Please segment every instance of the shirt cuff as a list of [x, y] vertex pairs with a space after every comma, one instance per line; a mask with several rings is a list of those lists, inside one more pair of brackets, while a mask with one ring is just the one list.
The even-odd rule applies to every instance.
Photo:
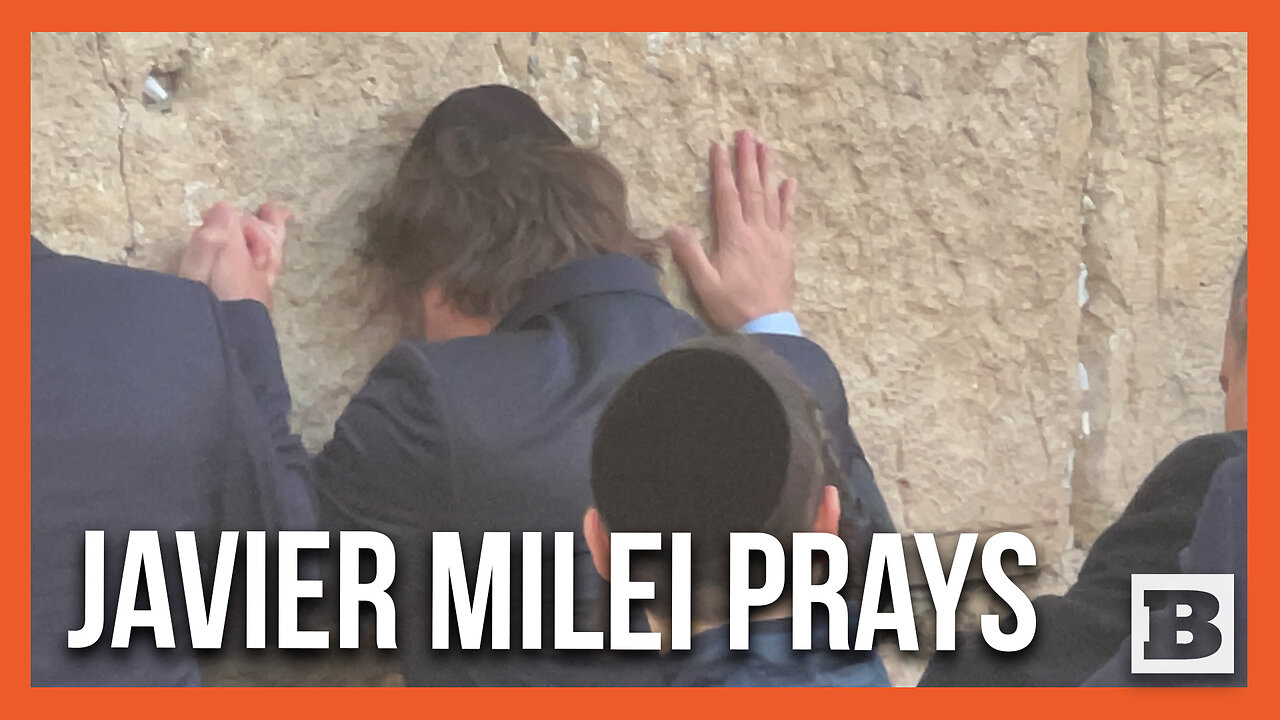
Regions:
[[789, 312], [776, 312], [753, 319], [742, 326], [740, 331], [745, 334], [767, 334], [803, 337], [802, 331], [793, 313]]

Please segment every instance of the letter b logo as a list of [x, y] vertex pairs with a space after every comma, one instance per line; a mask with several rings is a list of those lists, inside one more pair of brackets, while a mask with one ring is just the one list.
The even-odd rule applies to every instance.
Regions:
[[1131, 576], [1131, 626], [1132, 642], [1131, 671], [1136, 674], [1231, 674], [1234, 670], [1234, 576], [1230, 574], [1136, 574]]

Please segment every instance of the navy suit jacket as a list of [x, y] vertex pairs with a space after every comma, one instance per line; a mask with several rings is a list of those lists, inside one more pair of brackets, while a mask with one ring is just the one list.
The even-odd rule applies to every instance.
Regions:
[[[312, 500], [305, 476], [308, 458], [298, 439], [288, 431], [289, 399], [267, 310], [257, 302], [219, 303], [203, 285], [171, 276], [55, 254], [33, 238], [31, 265], [31, 681], [33, 685], [198, 685], [199, 670], [184, 631], [185, 604], [172, 553], [166, 555], [170, 611], [175, 621], [177, 650], [157, 650], [151, 631], [134, 631], [129, 649], [109, 648], [128, 530], [159, 530], [162, 547], [173, 551], [175, 530], [194, 530], [210, 544], [200, 547], [202, 560], [211, 560], [219, 530], [306, 528], [313, 524]], [[106, 531], [106, 625], [101, 640], [92, 648], [69, 651], [67, 633], [83, 625], [85, 596], [84, 531]]]
[[[544, 564], [543, 648], [551, 648], [552, 531], [575, 532], [575, 630], [599, 626], [594, 611], [600, 585], [581, 535], [582, 516], [591, 502], [588, 460], [597, 419], [610, 396], [633, 369], [685, 340], [707, 332], [700, 322], [670, 304], [658, 286], [656, 269], [638, 259], [620, 254], [576, 261], [533, 280], [516, 307], [488, 335], [440, 343], [402, 342], [380, 361], [337, 422], [334, 436], [315, 460], [313, 469], [324, 527], [380, 530], [396, 539], [399, 642], [408, 684], [465, 685], [537, 685], [616, 684], [628, 682], [628, 672], [591, 673], [593, 660], [546, 651], [526, 657], [518, 651], [430, 651], [427, 548], [431, 531], [459, 531], [471, 574], [484, 531], [512, 532], [513, 553], [518, 553], [520, 531], [542, 531], [547, 560]], [[819, 400], [847, 483], [843, 490], [843, 522], [857, 562], [864, 562], [871, 532], [893, 532], [893, 526], [864, 456], [849, 427], [846, 395], [838, 373], [823, 350], [807, 339], [787, 336], [756, 336], [787, 360]], [[520, 646], [520, 581], [513, 577], [512, 647]], [[519, 575], [520, 557], [513, 557], [513, 575]]]

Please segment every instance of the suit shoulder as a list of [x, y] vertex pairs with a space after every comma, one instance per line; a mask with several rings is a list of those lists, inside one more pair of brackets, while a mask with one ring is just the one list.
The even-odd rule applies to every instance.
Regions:
[[400, 344], [414, 353], [417, 362], [432, 372], [448, 375], [451, 381], [461, 381], [465, 378], [474, 378], [482, 382], [490, 382], [497, 377], [509, 382], [515, 381], [525, 370], [536, 373], [545, 372], [547, 365], [538, 361], [539, 355], [554, 355], [556, 347], [570, 344], [569, 340], [554, 332], [525, 330], [516, 332], [497, 332], [479, 336], [458, 338], [443, 342], [407, 341]]
[[161, 363], [176, 366], [197, 366], [212, 370], [219, 365], [213, 359], [223, 359], [227, 340], [218, 302], [205, 285], [157, 272], [108, 264], [80, 258], [58, 257], [31, 263], [31, 314], [33, 346], [43, 353], [62, 354], [73, 351], [90, 354], [110, 351], [116, 357], [148, 356], [147, 368]]
[[798, 336], [761, 334], [749, 336], [762, 343], [787, 362], [797, 375], [819, 399], [830, 396], [843, 398], [845, 392], [843, 382], [838, 369], [824, 348], [809, 338]]
[[[55, 286], [60, 296], [82, 297], [92, 302], [113, 301], [125, 302], [158, 301], [178, 304], [178, 308], [207, 309], [213, 301], [211, 292], [201, 283], [158, 271], [121, 265], [75, 256], [56, 256], [32, 264], [33, 290], [42, 285]], [[158, 306], [157, 310], [171, 313], [176, 310], [173, 306]]]
[[1195, 437], [1181, 443], [1161, 461], [1160, 466], [1183, 467], [1188, 465], [1199, 466], [1207, 466], [1214, 471], [1221, 464], [1232, 457], [1245, 453], [1247, 446], [1247, 437], [1245, 431], [1236, 431], [1206, 434]]
[[1204, 434], [1183, 442], [1161, 460], [1141, 484], [1131, 502], [1131, 507], [1140, 508], [1170, 502], [1185, 504], [1198, 508], [1211, 477], [1222, 464], [1229, 459], [1245, 452], [1245, 434], [1241, 432]]

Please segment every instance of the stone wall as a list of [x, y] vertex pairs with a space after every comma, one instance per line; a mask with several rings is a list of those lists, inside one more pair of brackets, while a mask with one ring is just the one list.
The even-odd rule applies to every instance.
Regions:
[[[777, 145], [786, 171], [801, 178], [798, 314], [808, 333], [831, 352], [847, 384], [853, 421], [902, 529], [920, 531], [1019, 529], [1037, 541], [1043, 568], [1032, 589], [1060, 590], [1080, 552], [1121, 508], [1149, 467], [1180, 440], [1221, 427], [1216, 377], [1230, 273], [1246, 239], [1247, 43], [1245, 35], [753, 35], [719, 34], [243, 35], [33, 34], [31, 41], [31, 230], [57, 250], [148, 268], [169, 269], [200, 210], [220, 198], [252, 206], [268, 198], [285, 202], [298, 213], [275, 312], [300, 431], [313, 448], [323, 442], [344, 402], [394, 337], [393, 320], [374, 311], [372, 283], [354, 258], [357, 214], [373, 197], [427, 111], [454, 88], [485, 82], [509, 83], [532, 93], [577, 142], [600, 146], [630, 180], [634, 221], [646, 233], [675, 222], [705, 224], [707, 143], [749, 125]], [[143, 103], [142, 81], [150, 72], [176, 87], [170, 108]]]

